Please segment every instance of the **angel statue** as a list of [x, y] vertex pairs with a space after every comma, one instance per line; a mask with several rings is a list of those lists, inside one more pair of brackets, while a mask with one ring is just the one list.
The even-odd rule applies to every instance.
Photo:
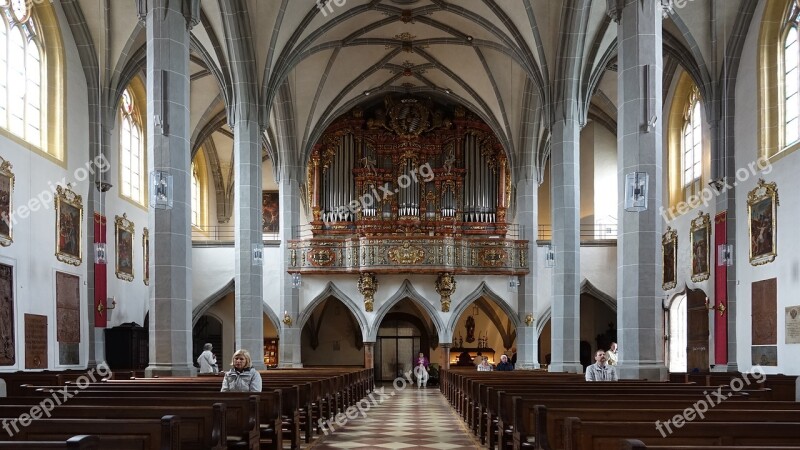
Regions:
[[443, 163], [443, 166], [447, 175], [450, 175], [455, 162], [455, 158], [453, 149], [451, 148], [449, 153]]
[[377, 176], [376, 163], [376, 161], [374, 157], [369, 157], [371, 156], [367, 155], [362, 158], [359, 160], [363, 162], [363, 167], [369, 171], [375, 176]]

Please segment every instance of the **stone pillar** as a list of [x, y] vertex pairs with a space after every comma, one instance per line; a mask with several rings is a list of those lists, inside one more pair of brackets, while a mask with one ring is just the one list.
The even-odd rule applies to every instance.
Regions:
[[552, 363], [549, 367], [550, 371], [575, 373], [582, 372], [579, 356], [580, 306], [580, 181], [579, 172], [580, 150], [579, 142], [580, 128], [577, 118], [577, 99], [567, 99], [563, 115], [553, 125], [551, 159], [552, 201], [552, 214], [553, 220], [552, 243], [555, 249], [555, 265], [553, 269], [553, 295], [551, 324], [552, 336]]
[[292, 276], [287, 271], [290, 266], [291, 250], [289, 244], [289, 240], [293, 239], [294, 228], [298, 225], [301, 205], [298, 181], [290, 174], [299, 173], [299, 169], [294, 171], [284, 168], [278, 181], [279, 185], [280, 228], [282, 261], [280, 283], [281, 307], [282, 311], [287, 312], [292, 320], [291, 324], [282, 323], [280, 331], [280, 346], [281, 356], [279, 366], [287, 368], [302, 367], [301, 356], [301, 330], [298, 326], [297, 319], [299, 315], [300, 290], [292, 287]]
[[[651, 380], [665, 380], [667, 376], [663, 351], [663, 329], [660, 286], [662, 265], [660, 244], [663, 225], [659, 214], [662, 204], [663, 179], [662, 130], [662, 22], [663, 7], [660, 0], [618, 0], [616, 4], [610, 3], [609, 13], [618, 23], [619, 54], [618, 59], [618, 180], [621, 199], [619, 203], [619, 229], [617, 245], [618, 340], [620, 349], [619, 372], [621, 378], [645, 378]], [[627, 212], [624, 208], [625, 174], [638, 171], [649, 173], [648, 209], [641, 212]]]
[[[527, 275], [518, 277], [520, 283], [517, 288], [517, 312], [522, 321], [528, 313], [536, 317], [538, 305], [537, 297], [538, 271], [536, 235], [538, 227], [538, 184], [535, 179], [520, 180], [517, 184], [517, 222], [525, 225], [524, 234], [519, 237], [529, 241], [527, 260], [530, 271]], [[534, 369], [539, 367], [538, 354], [538, 335], [535, 322], [530, 326], [525, 325], [517, 328], [517, 363], [515, 369]]]
[[364, 342], [364, 369], [374, 368], [374, 348], [375, 342]]
[[150, 271], [151, 277], [149, 303], [149, 364], [145, 375], [178, 376], [194, 375], [192, 348], [192, 288], [191, 197], [189, 95], [190, 82], [188, 69], [190, 45], [189, 30], [199, 19], [198, 0], [171, 1], [165, 0], [138, 0], [140, 19], [146, 20], [147, 52], [147, 156], [151, 169], [168, 173], [173, 179], [173, 209], [149, 209], [148, 226], [151, 238]]
[[450, 354], [451, 344], [447, 343], [448, 344], [440, 344], [441, 351], [441, 356], [440, 367], [443, 369], [450, 370]]
[[253, 257], [254, 247], [260, 251], [264, 248], [262, 234], [263, 220], [261, 208], [262, 184], [261, 130], [257, 121], [257, 106], [254, 101], [238, 98], [236, 111], [250, 111], [248, 117], [236, 117], [233, 127], [234, 135], [234, 169], [235, 185], [234, 206], [235, 228], [235, 340], [237, 348], [247, 349], [252, 356], [253, 366], [257, 369], [266, 369], [263, 357], [263, 264], [256, 265]]

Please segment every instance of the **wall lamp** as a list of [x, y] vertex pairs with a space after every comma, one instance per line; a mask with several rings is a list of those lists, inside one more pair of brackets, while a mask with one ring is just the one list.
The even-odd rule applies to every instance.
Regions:
[[282, 322], [283, 323], [287, 326], [291, 326], [293, 322], [291, 317], [288, 312], [289, 311], [284, 311]]

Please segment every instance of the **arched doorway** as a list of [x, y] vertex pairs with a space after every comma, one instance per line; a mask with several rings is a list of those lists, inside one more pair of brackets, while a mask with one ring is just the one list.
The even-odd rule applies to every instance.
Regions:
[[325, 366], [356, 366], [363, 367], [364, 361], [364, 348], [362, 331], [355, 317], [347, 307], [336, 297], [331, 296], [316, 305], [304, 323], [301, 334], [301, 361], [304, 367]]
[[709, 324], [708, 309], [706, 305], [707, 295], [701, 290], [689, 290], [674, 297], [669, 307], [668, 368], [670, 372], [709, 371]]
[[219, 368], [226, 366], [224, 363], [226, 356], [223, 345], [223, 326], [221, 321], [212, 315], [205, 314], [197, 320], [193, 327], [193, 333], [192, 354], [195, 358], [203, 352], [203, 347], [205, 343], [211, 343], [213, 347], [213, 352], [217, 359]]
[[375, 375], [376, 380], [383, 381], [391, 381], [412, 369], [414, 359], [420, 351], [431, 360], [431, 342], [429, 330], [434, 329], [433, 325], [415, 303], [409, 299], [405, 298], [393, 306], [391, 310], [387, 312], [380, 324], [374, 349]]

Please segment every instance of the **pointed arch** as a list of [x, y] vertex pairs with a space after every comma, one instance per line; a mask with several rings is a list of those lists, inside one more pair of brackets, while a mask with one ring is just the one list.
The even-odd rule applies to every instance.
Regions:
[[[203, 315], [209, 314], [208, 312], [212, 306], [227, 295], [235, 292], [235, 280], [231, 279], [228, 283], [201, 302], [195, 307], [192, 313], [192, 325], [193, 327]], [[262, 308], [264, 315], [265, 313], [276, 330], [280, 330], [280, 320], [274, 311], [272, 311], [266, 303], [262, 301]]]
[[450, 319], [447, 325], [447, 331], [448, 335], [452, 335], [459, 318], [470, 305], [481, 298], [487, 299], [493, 301], [508, 317], [516, 328], [523, 326], [518, 314], [504, 299], [487, 286], [485, 282], [481, 282], [479, 286], [472, 292], [465, 297], [452, 312]]
[[324, 290], [317, 295], [299, 314], [296, 324], [298, 328], [302, 329], [310, 318], [314, 310], [324, 301], [331, 297], [334, 297], [346, 306], [356, 319], [360, 328], [365, 341], [369, 331], [369, 327], [367, 319], [361, 309], [360, 303], [352, 299], [342, 291], [332, 282], [328, 282]]
[[439, 336], [439, 343], [451, 343], [450, 336], [446, 334], [446, 326], [439, 315], [437, 309], [420, 294], [416, 290], [408, 279], [405, 279], [396, 292], [387, 299], [376, 312], [376, 316], [372, 327], [369, 331], [368, 338], [364, 340], [370, 342], [375, 342], [381, 322], [394, 305], [407, 298], [428, 312], [429, 317], [433, 323]]
[[617, 302], [615, 298], [601, 290], [591, 283], [588, 279], [584, 279], [580, 286], [580, 294], [586, 294], [591, 296], [605, 304], [610, 309], [616, 313], [617, 311]]

